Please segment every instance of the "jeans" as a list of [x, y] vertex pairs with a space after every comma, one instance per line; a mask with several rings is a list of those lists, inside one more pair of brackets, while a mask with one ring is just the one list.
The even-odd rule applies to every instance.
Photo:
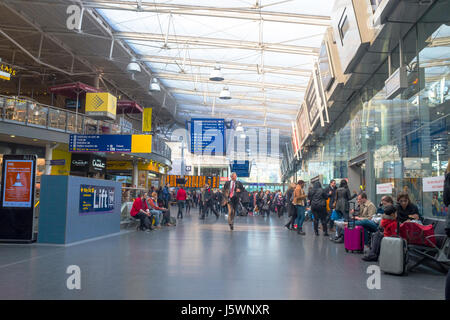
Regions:
[[305, 219], [305, 215], [306, 207], [301, 205], [295, 205], [295, 209], [297, 214], [297, 217], [295, 221], [295, 224], [297, 224], [297, 230], [301, 230]]
[[155, 218], [155, 226], [161, 225], [160, 224], [161, 220], [162, 212], [158, 210], [150, 210], [150, 212]]
[[183, 200], [178, 200], [177, 205], [178, 203], [178, 211], [177, 218], [179, 217], [183, 218], [183, 213], [182, 209], [185, 207], [185, 201]]
[[365, 219], [363, 220], [357, 220], [355, 223], [356, 226], [361, 226], [366, 230], [370, 232], [376, 232], [378, 229], [379, 228], [377, 224], [371, 220]]

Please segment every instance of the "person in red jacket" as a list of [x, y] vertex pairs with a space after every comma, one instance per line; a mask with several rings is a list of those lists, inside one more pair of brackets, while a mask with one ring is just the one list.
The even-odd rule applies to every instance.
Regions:
[[186, 198], [187, 198], [186, 191], [182, 188], [184, 187], [180, 187], [177, 193], [176, 198], [178, 206], [178, 211], [177, 218], [183, 218], [183, 213], [182, 211], [185, 206]]
[[148, 231], [152, 230], [151, 223], [150, 221], [151, 217], [150, 211], [147, 205], [146, 197], [147, 197], [146, 193], [140, 193], [138, 197], [135, 199], [131, 209], [130, 214], [132, 217], [140, 220], [140, 230], [145, 231], [143, 230]]
[[380, 225], [384, 230], [384, 232], [375, 232], [372, 236], [372, 246], [370, 251], [368, 255], [363, 257], [362, 260], [367, 261], [377, 261], [380, 253], [381, 241], [384, 237], [391, 237], [397, 235], [397, 218], [396, 209], [393, 205], [389, 205], [384, 208], [384, 213], [381, 220]]

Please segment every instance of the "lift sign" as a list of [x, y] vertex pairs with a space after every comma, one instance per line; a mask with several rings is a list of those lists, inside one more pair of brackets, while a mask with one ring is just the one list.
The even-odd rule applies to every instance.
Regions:
[[92, 214], [111, 213], [114, 211], [115, 197], [115, 187], [98, 186], [84, 185], [80, 185], [80, 189], [79, 210], [80, 215]]

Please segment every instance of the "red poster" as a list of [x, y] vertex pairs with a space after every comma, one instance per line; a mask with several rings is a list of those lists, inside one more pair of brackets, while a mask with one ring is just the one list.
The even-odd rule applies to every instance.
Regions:
[[32, 206], [33, 174], [33, 160], [5, 160], [4, 164], [6, 167], [4, 180], [5, 184], [3, 198], [3, 207], [20, 207], [29, 208]]

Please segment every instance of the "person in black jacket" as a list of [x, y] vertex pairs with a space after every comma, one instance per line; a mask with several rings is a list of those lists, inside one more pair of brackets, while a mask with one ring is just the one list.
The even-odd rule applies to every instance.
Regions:
[[423, 220], [423, 219], [420, 215], [418, 207], [414, 204], [411, 201], [407, 192], [400, 192], [397, 197], [397, 201], [398, 203], [396, 207], [399, 222], [402, 223], [408, 220]]
[[228, 200], [228, 223], [230, 227], [230, 231], [234, 229], [234, 219], [236, 212], [237, 207], [240, 201], [242, 191], [245, 191], [243, 184], [239, 181], [237, 181], [237, 174], [233, 172], [231, 175], [231, 181], [226, 182], [223, 188], [223, 192], [225, 196]]
[[333, 206], [335, 202], [336, 196], [336, 192], [337, 188], [336, 186], [336, 182], [333, 178], [330, 182], [330, 183], [325, 190], [326, 194], [327, 193], [329, 204], [329, 208], [330, 210], [326, 213], [328, 213], [327, 220], [329, 224], [330, 229], [332, 229], [334, 227], [334, 223], [332, 219], [331, 221], [331, 215], [334, 208]]
[[325, 236], [329, 236], [327, 229], [327, 221], [326, 200], [328, 199], [328, 195], [322, 187], [321, 182], [317, 181], [313, 183], [313, 187], [308, 193], [308, 198], [310, 201], [311, 206], [311, 210], [314, 216], [314, 230], [316, 235], [319, 235], [318, 227], [319, 219], [322, 223], [323, 231]]

